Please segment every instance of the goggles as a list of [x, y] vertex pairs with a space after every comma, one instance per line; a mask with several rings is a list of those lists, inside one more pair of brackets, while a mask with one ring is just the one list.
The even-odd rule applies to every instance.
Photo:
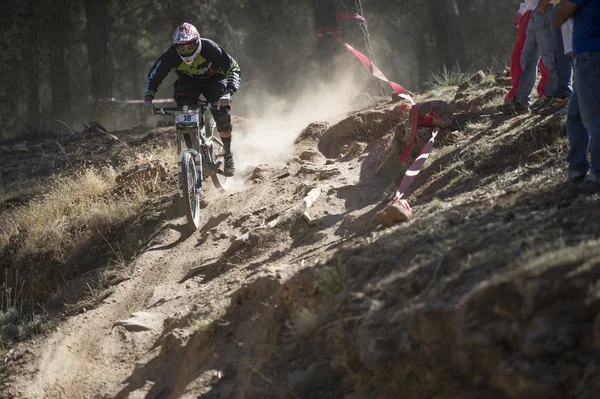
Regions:
[[176, 44], [176, 48], [179, 54], [180, 54], [184, 56], [192, 55], [195, 51], [198, 45], [197, 41], [193, 41], [191, 42], [180, 44]]

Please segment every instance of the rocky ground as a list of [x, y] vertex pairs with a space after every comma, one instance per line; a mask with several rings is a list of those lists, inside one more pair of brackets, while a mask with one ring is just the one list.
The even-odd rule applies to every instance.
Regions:
[[[313, 123], [300, 134], [289, 156], [240, 171], [235, 191], [225, 193], [207, 190], [200, 230], [190, 236], [177, 209], [174, 189], [152, 198], [153, 219], [132, 258], [126, 277], [99, 290], [92, 305], [60, 316], [55, 327], [5, 352], [0, 364], [0, 397], [129, 398], [470, 398], [596, 398], [599, 368], [600, 308], [596, 276], [600, 278], [600, 196], [574, 196], [566, 189], [564, 158], [567, 148], [563, 116], [499, 115], [496, 110], [506, 77], [477, 75], [460, 87], [437, 88], [418, 99], [448, 99], [456, 115], [452, 128], [442, 130], [429, 160], [408, 194], [415, 219], [388, 229], [379, 225], [375, 216], [390, 200], [405, 170], [397, 162], [399, 148], [406, 139], [399, 101], [386, 101], [336, 120]], [[73, 167], [78, 163], [118, 162], [127, 147], [141, 158], [166, 145], [172, 137], [172, 127], [107, 133], [63, 143], [43, 142], [20, 154], [41, 162], [38, 171]], [[5, 182], [32, 171], [13, 164], [11, 155], [2, 159], [2, 175]], [[26, 205], [35, 192], [4, 199], [3, 210]], [[304, 217], [302, 202], [309, 193], [316, 199]], [[428, 129], [420, 129], [416, 154], [429, 135]], [[175, 184], [173, 170], [165, 166], [165, 182]]]

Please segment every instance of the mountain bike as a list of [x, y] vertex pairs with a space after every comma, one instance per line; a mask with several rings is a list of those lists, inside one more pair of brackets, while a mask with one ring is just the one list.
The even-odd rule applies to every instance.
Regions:
[[227, 190], [231, 183], [231, 177], [225, 176], [221, 167], [224, 163], [224, 147], [217, 130], [216, 123], [210, 111], [210, 104], [205, 101], [193, 106], [170, 107], [164, 108], [154, 108], [155, 115], [169, 115], [174, 117], [177, 137], [178, 154], [179, 193], [183, 203], [188, 226], [191, 231], [195, 231], [199, 227], [200, 219], [200, 200], [203, 194], [203, 181], [206, 177], [210, 176], [214, 184], [218, 189]]

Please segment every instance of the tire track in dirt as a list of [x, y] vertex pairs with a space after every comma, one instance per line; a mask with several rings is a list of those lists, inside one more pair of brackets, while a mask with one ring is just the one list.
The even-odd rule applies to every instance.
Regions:
[[[178, 224], [156, 237], [150, 247], [133, 262], [131, 278], [119, 284], [111, 295], [95, 308], [67, 320], [54, 332], [34, 345], [32, 349], [37, 358], [36, 364], [30, 364], [16, 377], [13, 387], [17, 397], [54, 397], [75, 398], [112, 397], [141, 362], [148, 361], [159, 342], [163, 329], [159, 327], [149, 331], [131, 333], [120, 327], [113, 328], [116, 321], [126, 319], [138, 311], [150, 311], [165, 319], [190, 310], [187, 305], [208, 309], [212, 317], [228, 307], [233, 293], [241, 288], [248, 277], [261, 269], [269, 268], [282, 270], [282, 274], [293, 273], [308, 259], [318, 257], [320, 252], [331, 245], [338, 245], [351, 230], [364, 230], [364, 213], [373, 209], [366, 204], [374, 204], [382, 199], [380, 190], [351, 190], [353, 186], [370, 179], [361, 166], [365, 158], [358, 153], [338, 164], [325, 163], [325, 157], [316, 150], [313, 142], [295, 147], [298, 156], [284, 164], [260, 165], [247, 175], [238, 192], [220, 195], [209, 189], [202, 215], [202, 226], [199, 232], [182, 240], [179, 232], [186, 228], [182, 218], [174, 222]], [[300, 232], [292, 233], [289, 226], [282, 228], [268, 248], [247, 248], [240, 251], [231, 250], [234, 239], [275, 218], [298, 204], [309, 191], [320, 186], [325, 194], [314, 206], [314, 214], [322, 218], [323, 225], [312, 230], [304, 224]], [[225, 253], [235, 257], [232, 264], [225, 258], [227, 269], [208, 278], [183, 283], [183, 277], [194, 267], [221, 258]], [[283, 272], [283, 264], [296, 266]], [[302, 152], [313, 154], [303, 160]], [[359, 204], [360, 213], [352, 215]]]
[[[128, 354], [120, 352], [122, 345], [113, 333], [113, 324], [120, 319], [127, 318], [151, 296], [153, 288], [164, 281], [176, 280], [181, 277], [183, 263], [169, 261], [186, 253], [193, 242], [188, 242], [179, 247], [165, 251], [153, 251], [145, 253], [135, 261], [133, 277], [119, 285], [114, 293], [101, 305], [69, 320], [38, 349], [42, 354], [34, 384], [29, 385], [25, 394], [29, 397], [88, 397], [86, 393], [98, 391], [102, 385], [112, 382], [117, 382], [120, 374], [128, 363], [124, 360]], [[176, 234], [171, 230], [168, 236], [172, 237]]]

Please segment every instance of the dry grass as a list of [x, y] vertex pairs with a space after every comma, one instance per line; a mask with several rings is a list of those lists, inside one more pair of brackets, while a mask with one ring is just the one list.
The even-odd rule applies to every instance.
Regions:
[[111, 194], [115, 187], [114, 179], [117, 174], [111, 168], [100, 171], [89, 168], [72, 178], [56, 179], [51, 192], [39, 199], [31, 201], [28, 205], [14, 210], [1, 218], [3, 227], [0, 231], [0, 246], [7, 246], [12, 237], [20, 237], [19, 245], [14, 258], [15, 262], [40, 254], [51, 253], [56, 260], [66, 260], [70, 253], [91, 235], [95, 234], [99, 231], [107, 231], [136, 212], [141, 202], [135, 195], [120, 198]]
[[445, 64], [440, 74], [431, 73], [432, 77], [432, 82], [428, 84], [434, 89], [438, 89], [443, 88], [457, 86], [469, 79], [469, 73], [461, 71], [459, 67], [455, 66], [449, 69]]
[[494, 109], [498, 107], [504, 103], [504, 96], [499, 95], [494, 97], [487, 102], [482, 105], [482, 109]]
[[[125, 272], [127, 262], [135, 253], [140, 244], [140, 233], [135, 226], [147, 197], [141, 186], [125, 193], [119, 193], [115, 179], [117, 172], [111, 168], [100, 169], [86, 168], [73, 176], [55, 177], [47, 183], [46, 194], [42, 194], [23, 205], [9, 210], [0, 215], [0, 266], [4, 266], [4, 275], [0, 276], [0, 342], [10, 343], [15, 340], [26, 338], [47, 324], [47, 314], [39, 308], [47, 299], [56, 298], [62, 301], [79, 300], [73, 291], [81, 292], [83, 296], [100, 297], [108, 281]], [[12, 194], [7, 192], [2, 194], [7, 197]]]
[[481, 122], [469, 121], [471, 122], [467, 122], [464, 128], [464, 129], [467, 133], [472, 132], [479, 132], [487, 129], [491, 126], [491, 122], [489, 121], [485, 121]]

